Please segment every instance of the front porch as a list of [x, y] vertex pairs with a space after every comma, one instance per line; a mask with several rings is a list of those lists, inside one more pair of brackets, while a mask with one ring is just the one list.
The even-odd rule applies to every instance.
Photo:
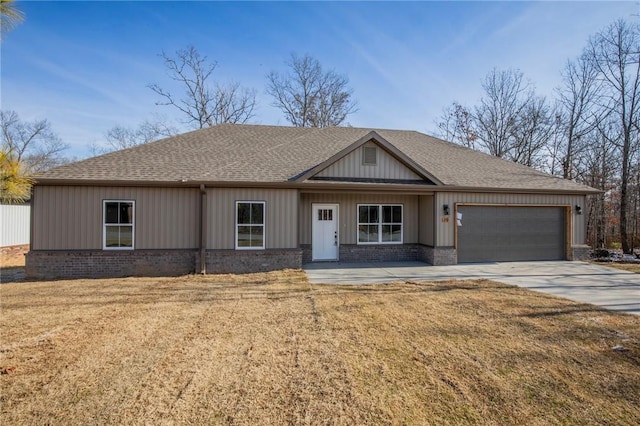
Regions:
[[419, 261], [434, 265], [449, 265], [457, 263], [456, 249], [452, 246], [438, 247], [434, 244], [436, 235], [434, 219], [436, 216], [433, 193], [424, 191], [415, 192], [387, 191], [374, 192], [358, 191], [337, 191], [332, 193], [320, 192], [301, 192], [300, 197], [299, 238], [303, 263], [332, 261], [337, 262], [402, 262]]

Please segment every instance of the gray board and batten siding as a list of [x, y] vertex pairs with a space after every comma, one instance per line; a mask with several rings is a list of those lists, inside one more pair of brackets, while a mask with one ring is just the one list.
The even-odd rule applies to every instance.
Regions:
[[[407, 166], [395, 158], [374, 142], [368, 142], [361, 146], [313, 176], [322, 178], [379, 179], [410, 181], [419, 181], [423, 179], [420, 176], [407, 168]], [[377, 156], [375, 165], [366, 164], [363, 160], [365, 149], [375, 149]]]
[[193, 188], [108, 187], [97, 186], [53, 186], [35, 185], [33, 195], [32, 250], [103, 250], [103, 200], [135, 200], [135, 249], [196, 249], [199, 245], [199, 189]]
[[[455, 247], [455, 220], [444, 221], [443, 205], [448, 204], [452, 218], [456, 204], [581, 206], [585, 212], [585, 195], [570, 195], [486, 193], [440, 192], [423, 195], [384, 193], [346, 192], [342, 193], [304, 192], [294, 189], [207, 188], [206, 249], [234, 249], [235, 201], [266, 201], [266, 248], [288, 249], [311, 243], [311, 207], [313, 203], [335, 203], [340, 205], [340, 244], [356, 244], [357, 229], [356, 204], [403, 204], [403, 240], [405, 244], [418, 243], [430, 246]], [[32, 250], [102, 250], [102, 200], [136, 200], [136, 249], [197, 249], [200, 244], [199, 224], [200, 206], [200, 190], [196, 188], [53, 186], [38, 185], [34, 187], [33, 204], [45, 206], [33, 211]], [[570, 229], [572, 246], [585, 244], [585, 215], [577, 215], [571, 208]]]
[[235, 201], [265, 201], [265, 249], [292, 249], [298, 247], [298, 191], [294, 189], [219, 188], [207, 188], [207, 249], [235, 249]]
[[418, 232], [419, 224], [418, 196], [412, 195], [349, 193], [338, 194], [320, 193], [302, 193], [300, 207], [300, 244], [311, 244], [312, 224], [312, 204], [339, 204], [339, 244], [357, 244], [357, 204], [391, 204], [403, 206], [403, 244], [418, 243], [419, 234]]
[[[102, 250], [103, 200], [135, 200], [135, 249], [197, 249], [200, 243], [200, 190], [195, 188], [111, 187], [71, 186], [35, 186], [34, 191], [34, 202], [47, 207], [35, 210], [33, 220], [34, 233], [33, 250]], [[234, 249], [235, 227], [235, 201], [266, 201], [266, 248], [297, 248], [297, 190], [263, 189], [236, 189], [207, 188], [206, 249]]]

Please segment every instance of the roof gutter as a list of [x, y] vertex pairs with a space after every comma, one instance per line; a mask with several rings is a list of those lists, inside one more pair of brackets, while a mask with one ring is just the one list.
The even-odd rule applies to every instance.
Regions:
[[550, 189], [503, 187], [480, 187], [449, 185], [420, 185], [404, 184], [314, 181], [296, 182], [284, 181], [276, 182], [224, 181], [192, 181], [188, 180], [172, 181], [129, 181], [105, 180], [43, 179], [38, 181], [35, 185], [50, 186], [58, 185], [65, 186], [111, 186], [134, 187], [169, 187], [202, 189], [205, 185], [210, 188], [264, 188], [297, 189], [310, 192], [323, 191], [336, 191], [347, 190], [366, 191], [370, 190], [379, 191], [399, 191], [421, 193], [448, 192], [518, 193], [545, 194], [578, 194], [583, 195], [604, 193], [602, 191], [582, 185], [584, 189]]

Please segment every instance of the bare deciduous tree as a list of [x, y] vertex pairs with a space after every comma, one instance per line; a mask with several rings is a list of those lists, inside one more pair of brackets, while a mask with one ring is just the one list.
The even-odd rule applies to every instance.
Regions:
[[440, 131], [440, 137], [446, 140], [472, 149], [476, 149], [475, 142], [477, 138], [474, 132], [474, 125], [473, 118], [469, 110], [460, 104], [454, 101], [452, 105], [445, 108], [439, 122], [436, 123]]
[[46, 120], [37, 120], [30, 122], [23, 122], [15, 111], [0, 111], [0, 127], [2, 134], [2, 147], [5, 152], [21, 165], [27, 174], [34, 174], [62, 164], [67, 161], [61, 154], [67, 147], [62, 141], [52, 130], [50, 123]]
[[480, 105], [475, 108], [474, 115], [479, 145], [489, 153], [499, 157], [508, 158], [513, 142], [513, 135], [517, 133], [518, 119], [522, 111], [533, 96], [533, 92], [529, 84], [523, 81], [523, 73], [512, 69], [500, 71], [493, 69], [487, 76], [482, 85], [486, 95], [480, 100]]
[[166, 137], [172, 136], [179, 132], [177, 129], [160, 120], [153, 121], [149, 120], [145, 120], [137, 128], [132, 128], [121, 126], [115, 126], [107, 132], [106, 137], [108, 146], [106, 151], [119, 150], [128, 148], [147, 143]]
[[157, 84], [151, 84], [147, 86], [163, 98], [157, 105], [170, 105], [176, 108], [187, 116], [187, 123], [194, 124], [198, 129], [224, 123], [242, 124], [253, 118], [256, 104], [256, 90], [243, 88], [238, 83], [232, 82], [225, 85], [212, 81], [214, 71], [217, 66], [217, 62], [208, 62], [206, 56], [202, 56], [192, 45], [185, 49], [177, 51], [174, 58], [163, 52], [161, 56], [168, 71], [169, 77], [182, 85], [185, 91], [184, 96], [178, 98], [169, 91], [162, 88]]
[[281, 110], [285, 115], [286, 120], [296, 127], [318, 127], [339, 126], [344, 123], [348, 115], [356, 111], [356, 104], [352, 98], [352, 91], [348, 86], [348, 78], [331, 70], [324, 72], [318, 60], [308, 55], [302, 57], [292, 54], [290, 59], [287, 63], [289, 71], [283, 74], [273, 71], [267, 75], [267, 91], [274, 99], [273, 105]]
[[606, 114], [614, 118], [619, 130], [614, 136], [605, 135], [611, 143], [616, 145], [620, 151], [621, 170], [620, 175], [620, 199], [619, 212], [621, 245], [625, 254], [631, 252], [627, 230], [628, 220], [628, 186], [633, 151], [638, 148], [638, 123], [640, 119], [640, 32], [637, 26], [620, 19], [590, 39], [585, 53], [594, 68], [603, 87], [603, 92], [606, 103]]
[[562, 176], [566, 179], [573, 179], [575, 175], [575, 169], [576, 158], [584, 148], [585, 136], [592, 132], [602, 118], [599, 113], [598, 106], [598, 99], [600, 95], [600, 86], [597, 80], [597, 72], [586, 55], [582, 54], [576, 61], [568, 61], [562, 73], [563, 85], [558, 90], [559, 100], [564, 126], [563, 132], [564, 137], [560, 160], [562, 164]]
[[582, 182], [596, 189], [600, 189], [602, 193], [591, 197], [588, 215], [587, 232], [593, 245], [599, 248], [605, 248], [607, 244], [607, 231], [611, 224], [614, 213], [619, 214], [616, 205], [620, 203], [617, 199], [619, 184], [619, 151], [610, 141], [620, 136], [620, 129], [617, 122], [610, 116], [600, 120], [591, 132], [587, 133], [583, 142], [583, 155], [576, 157], [576, 178]]
[[516, 125], [513, 130], [511, 148], [508, 154], [508, 158], [515, 162], [526, 165], [530, 167], [541, 168], [544, 162], [542, 155], [557, 128], [553, 119], [555, 113], [544, 97], [531, 96], [523, 105], [517, 118]]
[[437, 124], [443, 137], [458, 144], [530, 166], [541, 168], [544, 164], [543, 152], [556, 132], [558, 125], [554, 119], [555, 111], [547, 102], [545, 98], [535, 96], [532, 86], [523, 82], [523, 75], [520, 71], [512, 70], [500, 71], [493, 69], [486, 77], [482, 86], [485, 93], [479, 105], [470, 110], [455, 102], [444, 110], [441, 119]]

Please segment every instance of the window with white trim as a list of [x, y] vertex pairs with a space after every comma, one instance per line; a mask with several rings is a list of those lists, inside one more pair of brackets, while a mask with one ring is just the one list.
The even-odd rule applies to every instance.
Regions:
[[403, 232], [403, 219], [402, 205], [359, 205], [357, 206], [358, 214], [358, 244], [401, 244]]
[[240, 250], [244, 249], [248, 250], [253, 249], [265, 249], [265, 202], [261, 201], [236, 201], [236, 234], [235, 232], [236, 249]]
[[131, 250], [134, 248], [135, 222], [135, 201], [129, 200], [103, 200], [103, 249], [108, 250]]

